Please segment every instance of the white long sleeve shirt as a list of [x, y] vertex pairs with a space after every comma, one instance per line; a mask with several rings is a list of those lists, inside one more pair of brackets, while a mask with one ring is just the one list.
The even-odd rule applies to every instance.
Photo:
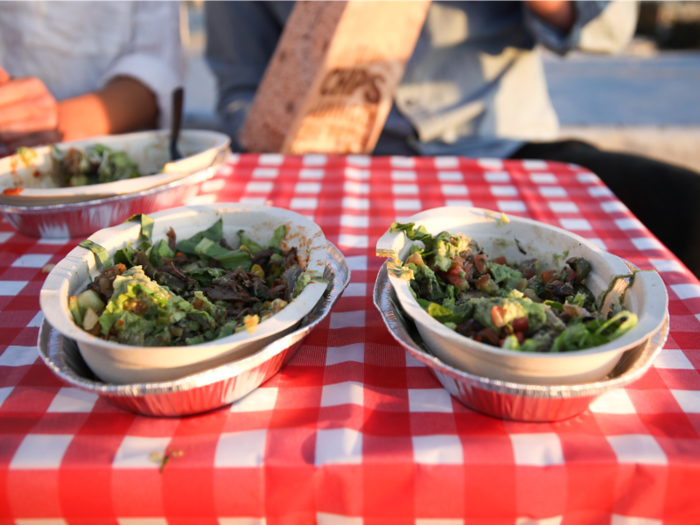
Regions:
[[17, 2], [0, 2], [0, 66], [13, 77], [36, 77], [42, 80], [58, 101], [101, 89], [111, 79], [118, 76], [132, 77], [147, 86], [156, 96], [159, 109], [159, 127], [168, 127], [171, 119], [171, 92], [183, 84], [185, 62], [180, 40], [179, 15], [179, 3], [166, 1], [144, 2], [111, 1], [87, 2], [21, 1]]

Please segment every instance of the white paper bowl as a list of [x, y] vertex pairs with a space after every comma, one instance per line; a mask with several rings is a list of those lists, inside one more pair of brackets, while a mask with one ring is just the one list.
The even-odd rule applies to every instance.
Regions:
[[[95, 374], [105, 382], [121, 384], [174, 380], [249, 355], [291, 330], [318, 303], [326, 288], [325, 284], [311, 281], [299, 296], [280, 312], [258, 325], [254, 333], [242, 332], [202, 344], [180, 347], [139, 347], [110, 342], [88, 334], [74, 323], [68, 307], [68, 298], [85, 290], [88, 283], [88, 270], [92, 279], [99, 274], [94, 255], [84, 248], [76, 247], [48, 275], [40, 293], [41, 308], [48, 322], [66, 337], [76, 340], [83, 357]], [[285, 249], [296, 247], [302, 268], [321, 278], [324, 272], [327, 246], [323, 232], [315, 223], [296, 213], [283, 209], [253, 205], [220, 203], [212, 205], [183, 207], [152, 214], [154, 221], [153, 240], [165, 239], [169, 226], [173, 227], [179, 239], [185, 239], [223, 219], [224, 236], [233, 248], [239, 245], [236, 231], [243, 229], [250, 238], [259, 242], [267, 242], [276, 228], [282, 224], [287, 225], [287, 233], [281, 246]], [[90, 239], [106, 248], [111, 256], [119, 249], [139, 239], [140, 225], [132, 222], [98, 231]]]
[[[390, 281], [404, 310], [414, 321], [425, 343], [433, 354], [451, 366], [479, 376], [518, 383], [548, 385], [562, 385], [592, 382], [603, 378], [611, 371], [624, 352], [645, 342], [662, 324], [668, 303], [666, 288], [656, 272], [638, 272], [633, 284], [626, 293], [625, 307], [639, 317], [638, 324], [623, 336], [607, 344], [586, 350], [562, 353], [526, 353], [501, 349], [478, 342], [456, 333], [428, 315], [415, 300], [405, 280], [390, 275]], [[512, 217], [509, 224], [499, 224], [501, 213], [476, 208], [444, 207], [422, 212], [404, 220], [425, 226], [432, 235], [443, 231], [465, 234], [477, 240], [490, 260], [504, 255], [508, 261], [539, 258], [545, 267], [559, 269], [564, 263], [563, 251], [568, 250], [566, 258], [578, 256], [586, 258], [592, 264], [592, 271], [586, 280], [586, 285], [596, 297], [607, 288], [613, 276], [628, 274], [629, 270], [622, 260], [604, 251], [576, 234], [532, 220]], [[388, 231], [377, 242], [377, 255], [405, 260], [413, 243], [401, 232], [393, 234]], [[627, 283], [620, 278], [614, 290], [619, 292], [625, 289]], [[528, 254], [521, 254], [515, 239]], [[609, 293], [607, 304], [613, 298]], [[559, 254], [558, 263], [553, 258]]]
[[[177, 146], [184, 158], [175, 162], [168, 162], [170, 158], [169, 147], [170, 131], [159, 130], [117, 135], [111, 135], [55, 144], [64, 151], [72, 147], [83, 148], [96, 144], [103, 144], [113, 149], [127, 152], [144, 173], [160, 171], [159, 174], [108, 183], [57, 189], [51, 176], [52, 165], [50, 156], [51, 146], [33, 148], [37, 155], [27, 163], [17, 154], [0, 159], [0, 204], [18, 206], [42, 206], [89, 201], [139, 192], [178, 180], [188, 175], [205, 169], [224, 160], [230, 144], [229, 137], [219, 132], [200, 130], [182, 130]], [[6, 190], [21, 188], [20, 193], [2, 193]]]

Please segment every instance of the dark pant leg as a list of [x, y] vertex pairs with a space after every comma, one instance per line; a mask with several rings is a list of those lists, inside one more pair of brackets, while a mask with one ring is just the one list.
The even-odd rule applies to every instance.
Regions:
[[550, 160], [578, 164], [598, 175], [601, 179], [630, 210], [663, 243], [700, 279], [700, 174], [693, 171], [636, 155], [602, 151], [589, 144], [579, 141], [571, 140], [551, 143], [528, 143], [513, 154], [512, 158], [526, 158]]

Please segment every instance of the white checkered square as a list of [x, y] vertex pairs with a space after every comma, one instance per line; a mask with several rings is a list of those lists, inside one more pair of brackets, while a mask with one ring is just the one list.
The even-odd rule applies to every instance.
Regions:
[[0, 366], [11, 366], [13, 367], [30, 365], [34, 363], [38, 357], [37, 350], [35, 346], [25, 346], [9, 345], [0, 356]]
[[353, 271], [365, 271], [368, 269], [367, 260], [367, 256], [361, 255], [357, 256], [349, 256], [345, 258], [349, 268]]
[[209, 193], [216, 192], [223, 190], [226, 185], [226, 180], [222, 179], [215, 179], [211, 180], [208, 180], [202, 183], [201, 187], [201, 191], [205, 193]]
[[364, 343], [356, 343], [340, 347], [328, 347], [326, 354], [326, 366], [348, 362], [353, 362], [364, 363], [364, 351], [365, 353]]
[[369, 200], [365, 198], [343, 197], [342, 203], [342, 207], [347, 209], [364, 210], [369, 209]]
[[625, 212], [629, 210], [622, 202], [616, 200], [612, 201], [600, 202], [601, 209], [607, 213]]
[[359, 168], [346, 167], [344, 171], [345, 178], [352, 180], [357, 180], [361, 181], [370, 179], [371, 174], [369, 170], [357, 169]]
[[369, 217], [365, 216], [351, 215], [344, 215], [346, 214], [342, 215], [341, 214], [340, 223], [341, 226], [358, 228], [367, 228], [369, 225]]
[[526, 212], [527, 210], [525, 203], [521, 201], [508, 201], [498, 200], [497, 205], [499, 211], [506, 212]]
[[188, 206], [197, 206], [211, 204], [215, 203], [217, 200], [217, 196], [215, 193], [198, 195], [187, 198], [185, 204]]
[[269, 182], [249, 182], [246, 184], [245, 191], [247, 193], [269, 193], [273, 187], [273, 183]]
[[532, 159], [524, 159], [522, 163], [523, 168], [530, 171], [541, 170], [547, 169], [548, 166], [546, 161], [542, 160]]
[[696, 414], [700, 413], [700, 391], [680, 390], [671, 390], [671, 392], [681, 408], [686, 413], [692, 413]]
[[12, 263], [11, 267], [28, 268], [41, 268], [45, 266], [50, 260], [54, 256], [51, 254], [26, 254], [19, 257]]
[[239, 200], [240, 203], [255, 205], [270, 205], [272, 202], [265, 197], [241, 197]]
[[639, 517], [626, 516], [614, 514], [611, 514], [611, 520], [610, 525], [663, 525], [663, 521], [661, 520]]
[[591, 197], [598, 197], [596, 198], [605, 197], [613, 197], [614, 193], [608, 188], [603, 186], [597, 186], [588, 188], [588, 192]]
[[515, 525], [560, 525], [563, 521], [563, 516], [555, 516], [548, 518], [538, 519], [527, 517], [520, 517], [516, 519]]
[[369, 244], [368, 235], [355, 235], [351, 234], [341, 233], [338, 242], [339, 246], [350, 248], [367, 248]]
[[455, 207], [473, 207], [473, 201], [472, 201], [468, 199], [446, 199], [445, 204], [446, 206]]
[[65, 236], [67, 237], [60, 237], [56, 238], [54, 237], [50, 237], [40, 238], [37, 242], [37, 244], [42, 245], [64, 245], [68, 243], [72, 238]]
[[394, 195], [418, 195], [418, 186], [415, 184], [392, 184], [392, 191]]
[[607, 251], [607, 247], [604, 242], [601, 239], [597, 238], [587, 238], [586, 240], [602, 249], [603, 250]]
[[643, 230], [645, 227], [639, 220], [630, 218], [626, 218], [624, 219], [617, 219], [614, 221], [617, 227], [621, 230]]
[[228, 433], [222, 433], [218, 440], [215, 453], [214, 464], [215, 468], [239, 467], [257, 467], [263, 464], [266, 445], [267, 429], [256, 430]]
[[415, 166], [415, 161], [413, 157], [399, 156], [392, 156], [390, 159], [390, 163], [392, 167], [399, 168], [411, 168]]
[[14, 387], [1, 387], [0, 390], [0, 407], [2, 407], [2, 405], [7, 398], [8, 398], [12, 391]]
[[416, 181], [417, 176], [415, 171], [401, 170], [392, 170], [390, 176], [392, 181], [398, 182], [402, 182]]
[[484, 177], [485, 181], [489, 183], [507, 183], [511, 181], [510, 173], [506, 172], [485, 172]]
[[577, 175], [577, 179], [580, 183], [585, 184], [591, 184], [596, 183], [600, 181], [599, 177], [592, 173], [578, 173]]
[[421, 201], [418, 199], [394, 199], [394, 209], [397, 211], [417, 211], [421, 209]]
[[566, 192], [565, 188], [558, 186], [542, 186], [544, 187], [539, 187], [538, 191], [542, 197], [549, 198], [559, 198], [568, 197], [568, 193]]
[[364, 283], [349, 283], [345, 290], [343, 292], [343, 297], [363, 297], [367, 295], [367, 285]]
[[278, 388], [274, 387], [268, 387], [264, 388], [257, 388], [244, 397], [237, 401], [231, 405], [230, 412], [235, 413], [240, 413], [266, 411], [273, 410], [277, 399], [278, 392]]
[[660, 259], [650, 258], [649, 262], [653, 265], [657, 272], [676, 272], [685, 273], [686, 271], [685, 267], [679, 262], [675, 260], [669, 259]]
[[592, 230], [591, 224], [585, 219], [560, 219], [561, 227], [567, 230], [576, 231], [583, 231]]
[[495, 186], [491, 185], [489, 188], [492, 195], [496, 197], [513, 197], [518, 195], [517, 187], [508, 185], [499, 186]]
[[496, 158], [482, 158], [477, 160], [478, 165], [483, 168], [487, 170], [503, 170], [503, 160]]
[[261, 154], [258, 159], [258, 165], [275, 165], [277, 166], [281, 165], [284, 159], [284, 156], [280, 154]]
[[422, 412], [439, 413], [453, 413], [452, 399], [449, 393], [443, 388], [437, 389], [408, 389], [409, 411], [411, 412], [424, 413]]
[[364, 521], [362, 517], [356, 517], [334, 514], [321, 512], [317, 512], [316, 517], [317, 515], [316, 521], [317, 525], [363, 525]]
[[579, 211], [578, 207], [574, 202], [566, 201], [549, 201], [548, 204], [551, 210], [556, 213], [578, 213]]
[[647, 464], [666, 465], [668, 462], [665, 454], [659, 445], [651, 435], [635, 434], [626, 434], [628, 435], [608, 436], [606, 438], [616, 456], [619, 463], [632, 463]]
[[556, 184], [558, 181], [557, 177], [551, 173], [531, 173], [530, 180], [535, 184]]
[[677, 284], [675, 285], [670, 285], [670, 287], [678, 297], [678, 298], [682, 300], [692, 298], [696, 298], [700, 297], [700, 285], [696, 284]]
[[47, 410], [50, 413], [87, 413], [91, 412], [98, 397], [97, 395], [74, 388], [65, 387], [60, 389], [56, 396], [55, 396]]
[[291, 199], [290, 204], [290, 208], [300, 210], [315, 210], [318, 206], [318, 198], [306, 198], [296, 197]]
[[654, 367], [662, 369], [679, 369], [692, 370], [695, 368], [682, 350], [661, 350], [654, 362]]
[[441, 187], [441, 191], [443, 195], [450, 196], [464, 196], [468, 195], [468, 189], [465, 185], [451, 184], [442, 184]]
[[299, 193], [309, 193], [316, 194], [320, 193], [322, 187], [320, 183], [316, 182], [300, 182], [296, 184], [294, 192]]
[[112, 467], [116, 469], [159, 469], [159, 463], [153, 460], [150, 456], [154, 455], [163, 456], [171, 440], [171, 437], [157, 437], [125, 436], [113, 460]]
[[589, 408], [593, 413], [616, 414], [632, 414], [636, 413], [635, 407], [625, 389], [618, 389], [616, 390], [608, 391], [593, 401]]
[[629, 239], [638, 250], [663, 250], [664, 248], [662, 244], [656, 239], [648, 237], [643, 237], [639, 238], [635, 238]]
[[331, 312], [330, 327], [332, 329], [336, 329], [354, 327], [364, 327], [365, 319], [365, 310], [356, 310], [358, 311], [338, 312]]
[[463, 182], [464, 178], [462, 173], [457, 171], [440, 171], [437, 173], [437, 177], [440, 182]]
[[327, 464], [362, 464], [362, 445], [363, 437], [361, 433], [353, 429], [345, 428], [336, 429], [319, 430], [316, 435], [315, 465], [319, 466]]
[[273, 179], [278, 177], [279, 171], [277, 168], [255, 168], [252, 173], [252, 178], [263, 179]]
[[440, 169], [459, 168], [459, 159], [454, 156], [439, 156], [434, 158], [434, 164], [435, 168]]
[[369, 167], [371, 163], [371, 158], [366, 155], [347, 155], [346, 158], [346, 163], [354, 166], [365, 167]]
[[370, 187], [368, 183], [364, 183], [355, 181], [344, 181], [343, 187], [344, 193], [357, 194], [364, 195], [369, 194]]
[[414, 462], [419, 464], [436, 465], [452, 465], [463, 464], [464, 460], [464, 454], [462, 444], [458, 435], [448, 434], [442, 435], [412, 436], [412, 442], [413, 446]]
[[556, 433], [538, 433], [528, 434], [524, 433], [522, 434], [509, 434], [513, 448], [515, 464], [523, 466], [547, 466], [564, 464], [564, 457], [563, 452], [559, 438]]
[[356, 382], [348, 381], [348, 382], [326, 385], [322, 387], [321, 407], [325, 407], [338, 406], [348, 404], [363, 405], [364, 395], [363, 385]]
[[325, 174], [325, 169], [320, 169], [304, 168], [299, 171], [299, 180], [319, 180], [324, 178]]
[[0, 244], [2, 244], [6, 242], [11, 237], [14, 235], [14, 232], [0, 232]]
[[405, 356], [406, 362], [406, 367], [424, 367], [426, 366], [413, 356], [413, 355], [406, 352]]
[[57, 469], [59, 468], [64, 455], [74, 436], [65, 434], [27, 434], [11, 460], [9, 467], [12, 470], [30, 470]]
[[28, 283], [28, 281], [0, 281], [0, 296], [15, 296], [19, 294], [22, 290]]
[[302, 163], [305, 166], [324, 166], [327, 162], [327, 156], [323, 154], [307, 154], [303, 156]]

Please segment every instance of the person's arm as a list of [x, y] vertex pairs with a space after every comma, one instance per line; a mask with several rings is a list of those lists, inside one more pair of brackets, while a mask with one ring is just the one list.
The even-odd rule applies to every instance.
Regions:
[[156, 97], [152, 91], [137, 80], [127, 77], [116, 77], [109, 81], [107, 85], [98, 91], [62, 101], [58, 103], [58, 130], [65, 141], [91, 136], [120, 133], [144, 129], [151, 129], [157, 127], [158, 107]]

